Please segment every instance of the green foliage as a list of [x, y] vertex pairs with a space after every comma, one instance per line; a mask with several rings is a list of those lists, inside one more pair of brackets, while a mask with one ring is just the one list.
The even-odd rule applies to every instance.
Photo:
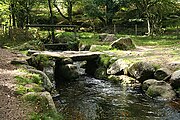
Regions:
[[123, 0], [86, 0], [84, 2], [85, 4], [84, 8], [86, 12], [90, 17], [95, 18], [99, 18], [105, 26], [106, 25], [111, 25], [114, 17], [116, 13], [120, 10], [120, 8], [125, 6], [128, 2]]
[[100, 41], [99, 36], [100, 35], [96, 33], [84, 32], [80, 32], [82, 33], [78, 33], [80, 41], [80, 44], [85, 45], [98, 45], [96, 49], [95, 47], [95, 50], [92, 51], [103, 51], [110, 50], [110, 47], [107, 45], [111, 44], [108, 42], [104, 42]]
[[26, 42], [19, 46], [16, 46], [12, 49], [23, 51], [31, 49], [32, 50], [43, 50], [44, 48], [43, 43], [41, 41], [37, 40], [32, 40], [27, 42]]
[[165, 46], [163, 47], [178, 46], [176, 47], [180, 46], [179, 41], [176, 36], [172, 36], [164, 35], [163, 36], [159, 36], [155, 37], [151, 38], [153, 37], [143, 36], [132, 36], [133, 39], [136, 45], [141, 46], [161, 46], [161, 47]]
[[94, 45], [96, 46], [89, 50], [93, 52], [97, 51], [104, 52], [102, 51], [107, 51], [111, 49], [111, 47], [106, 45]]
[[74, 33], [70, 32], [64, 32], [62, 33], [58, 34], [60, 33], [56, 34], [56, 40], [57, 38], [59, 42], [62, 43], [66, 43], [75, 41], [75, 37]]
[[95, 73], [95, 77], [99, 79], [107, 79], [107, 69], [103, 67], [99, 67], [96, 71]]
[[[176, 15], [176, 11], [178, 4], [176, 0], [149, 0], [145, 2], [141, 0], [131, 0], [131, 4], [135, 6], [134, 9], [135, 10], [136, 10], [138, 14], [141, 14], [142, 17], [141, 18], [148, 22], [147, 23], [148, 35], [159, 34], [161, 34], [163, 32], [162, 28], [162, 24], [163, 18], [167, 18], [166, 17], [174, 12]], [[135, 15], [138, 16], [140, 16], [139, 15]]]
[[52, 111], [48, 111], [48, 114], [47, 112], [42, 114], [34, 113], [31, 114], [30, 119], [31, 120], [64, 120], [63, 116], [59, 113], [56, 113]]
[[7, 34], [0, 34], [0, 44], [3, 46], [5, 46], [12, 49], [19, 50], [23, 50], [21, 51], [26, 50], [32, 49], [37, 50], [43, 50], [44, 48], [43, 43], [39, 40], [35, 38], [34, 37], [32, 32], [31, 31], [29, 32], [26, 31], [21, 29], [13, 29], [12, 32], [12, 36], [10, 36]]
[[15, 91], [15, 94], [19, 95], [23, 95], [23, 94], [27, 93], [27, 89], [22, 85], [17, 85], [17, 87]]
[[111, 56], [110, 56], [106, 54], [102, 54], [104, 55], [100, 55], [99, 64], [99, 66], [104, 66], [102, 67], [108, 68], [111, 63], [110, 62]]
[[[23, 95], [29, 92], [39, 92], [43, 91], [43, 89], [40, 85], [36, 84], [29, 84], [31, 87], [21, 85], [17, 85], [16, 87], [15, 94], [19, 95]], [[27, 83], [27, 85], [28, 85], [28, 84]]]
[[34, 74], [28, 73], [30, 74], [26, 74], [21, 76], [15, 76], [15, 80], [16, 79], [18, 84], [21, 85], [25, 85], [31, 83], [42, 84], [41, 78], [39, 74]]
[[[15, 78], [17, 82], [17, 84], [16, 88], [15, 93], [19, 95], [22, 95], [28, 92], [38, 92], [43, 90], [41, 86], [42, 82], [41, 79], [42, 79], [39, 74], [36, 74], [26, 73], [20, 76], [15, 76]], [[31, 83], [31, 87], [27, 87], [25, 86], [29, 84], [30, 85]], [[35, 83], [37, 84], [32, 84]]]
[[43, 70], [43, 68], [47, 66], [51, 66], [51, 64], [48, 56], [44, 55], [40, 55], [42, 54], [35, 56], [34, 55], [31, 59], [31, 63], [28, 63], [35, 67], [39, 70]]
[[151, 89], [148, 89], [146, 92], [147, 96], [148, 94], [149, 96], [154, 98], [155, 97], [160, 96], [160, 93]]
[[63, 118], [61, 114], [54, 111], [50, 109], [49, 110], [48, 101], [45, 97], [38, 95], [30, 94], [25, 96], [22, 98], [26, 101], [30, 102], [32, 105], [37, 107], [37, 111], [36, 113], [32, 113], [30, 116], [30, 120], [42, 120], [40, 119], [45, 120], [62, 120]]

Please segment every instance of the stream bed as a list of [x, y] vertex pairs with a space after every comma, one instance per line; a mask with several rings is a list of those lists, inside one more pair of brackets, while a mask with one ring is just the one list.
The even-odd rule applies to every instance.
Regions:
[[84, 76], [73, 82], [64, 83], [59, 86], [59, 91], [60, 97], [56, 104], [58, 104], [58, 111], [64, 115], [65, 119], [70, 120], [180, 120], [180, 114], [179, 110], [175, 109], [169, 102], [161, 101], [154, 100], [146, 96], [139, 90], [133, 90], [123, 87], [119, 84], [116, 84], [112, 82], [104, 80], [101, 80], [85, 76]]

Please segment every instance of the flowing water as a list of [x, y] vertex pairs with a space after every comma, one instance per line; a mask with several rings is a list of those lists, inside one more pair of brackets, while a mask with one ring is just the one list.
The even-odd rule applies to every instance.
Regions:
[[122, 87], [120, 84], [116, 84], [109, 81], [95, 79], [90, 77], [85, 76], [75, 81], [70, 82], [61, 84], [59, 89], [60, 97], [58, 101], [58, 108], [60, 112], [64, 115], [67, 120], [180, 120], [180, 113], [175, 109], [167, 102], [163, 101], [157, 101], [147, 97], [140, 92], [142, 91], [137, 90], [133, 90], [126, 88]]

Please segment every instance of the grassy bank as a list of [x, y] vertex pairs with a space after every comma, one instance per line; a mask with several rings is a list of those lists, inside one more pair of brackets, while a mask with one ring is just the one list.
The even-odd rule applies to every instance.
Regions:
[[39, 74], [29, 73], [28, 71], [20, 69], [18, 72], [22, 74], [15, 77], [17, 86], [16, 87], [15, 94], [19, 95], [24, 102], [30, 105], [33, 110], [33, 112], [31, 113], [29, 113], [29, 115], [28, 119], [31, 120], [63, 120], [63, 118], [61, 114], [57, 112], [56, 112], [47, 105], [49, 105], [49, 101], [43, 97], [42, 96], [32, 95], [27, 95], [27, 93], [34, 92], [32, 93], [37, 93], [45, 91], [43, 87], [42, 86], [42, 79], [40, 75]]

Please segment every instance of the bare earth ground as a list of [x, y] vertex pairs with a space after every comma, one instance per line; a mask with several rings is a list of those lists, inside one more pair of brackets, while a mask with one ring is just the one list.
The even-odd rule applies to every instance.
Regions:
[[26, 116], [29, 111], [27, 108], [26, 110], [24, 105], [14, 93], [15, 86], [16, 86], [14, 78], [14, 76], [18, 74], [17, 70], [16, 72], [16, 67], [10, 64], [10, 61], [18, 56], [16, 55], [18, 54], [14, 54], [8, 51], [9, 50], [1, 49], [0, 47], [0, 120], [26, 120], [27, 118], [27, 116]]
[[[23, 109], [26, 107], [18, 98], [13, 92], [16, 86], [14, 78], [17, 74], [19, 74], [16, 67], [10, 64], [10, 61], [18, 57], [18, 54], [14, 54], [11, 52], [7, 50], [3, 49], [0, 48], [0, 120], [26, 120], [27, 118], [27, 113], [29, 112], [29, 108], [27, 109]], [[147, 47], [136, 47], [138, 48], [132, 51], [114, 51], [116, 52], [109, 51], [105, 51], [110, 54], [114, 54], [114, 55], [127, 60], [131, 62], [140, 61], [144, 61], [149, 62], [165, 67], [167, 67], [174, 70], [179, 69], [180, 69], [180, 48], [175, 47], [165, 48], [167, 47], [161, 48], [149, 46], [145, 46]]]

